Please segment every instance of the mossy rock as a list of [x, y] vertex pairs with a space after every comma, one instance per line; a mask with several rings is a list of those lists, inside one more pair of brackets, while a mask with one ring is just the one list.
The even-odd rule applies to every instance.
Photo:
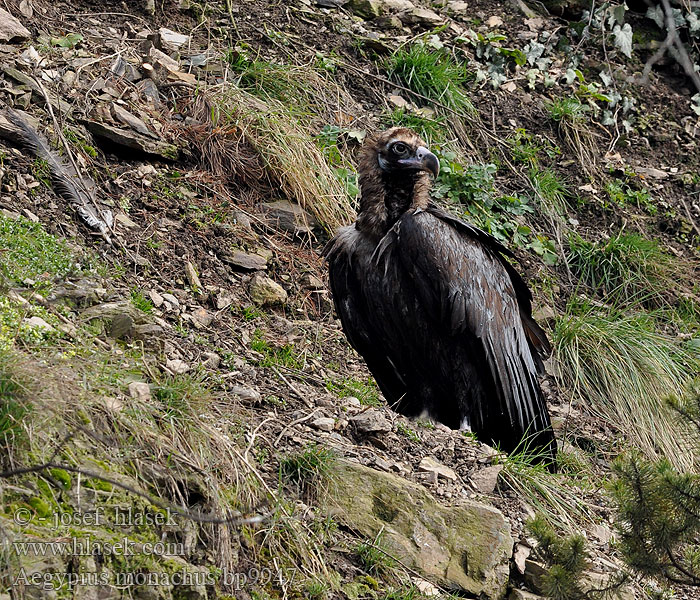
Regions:
[[499, 600], [505, 596], [509, 575], [509, 564], [513, 543], [509, 523], [500, 511], [490, 506], [466, 500], [459, 506], [446, 507], [439, 504], [425, 488], [395, 475], [348, 462], [338, 461], [327, 503], [328, 510], [335, 513], [338, 520], [370, 539], [374, 539], [383, 529], [383, 542], [389, 552], [403, 564], [420, 572], [427, 579], [450, 589], [460, 589], [480, 597]]

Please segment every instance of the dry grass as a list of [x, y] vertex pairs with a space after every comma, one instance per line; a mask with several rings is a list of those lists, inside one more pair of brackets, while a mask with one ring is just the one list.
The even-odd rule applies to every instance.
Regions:
[[264, 101], [235, 86], [223, 84], [198, 95], [192, 102], [189, 113], [197, 123], [184, 131], [200, 155], [203, 166], [226, 186], [246, 186], [258, 189], [260, 197], [268, 201], [278, 194], [294, 201], [316, 218], [329, 233], [355, 219], [353, 206], [345, 191], [343, 183], [337, 177], [312, 136], [308, 124], [296, 116], [290, 107], [273, 98]]
[[654, 322], [648, 315], [622, 314], [615, 311], [603, 312], [588, 303], [574, 302], [569, 304], [567, 314], [558, 320], [553, 337], [563, 384], [575, 398], [627, 437], [631, 444], [643, 451], [646, 456], [652, 459], [665, 455], [677, 469], [692, 471], [698, 468], [698, 459], [688, 444], [689, 432], [681, 430], [676, 416], [664, 400], [669, 396], [681, 394], [686, 384], [698, 369], [697, 357], [681, 346], [676, 339], [658, 331]]

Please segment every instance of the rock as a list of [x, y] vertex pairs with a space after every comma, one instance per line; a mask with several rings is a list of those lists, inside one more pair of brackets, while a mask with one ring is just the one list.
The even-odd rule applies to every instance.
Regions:
[[378, 0], [349, 0], [348, 7], [354, 14], [364, 19], [370, 20], [381, 15], [383, 11], [383, 4]]
[[349, 0], [316, 0], [316, 4], [321, 7], [326, 8], [337, 8], [346, 4]]
[[37, 316], [34, 316], [29, 318], [25, 318], [23, 322], [30, 327], [34, 329], [39, 329], [46, 332], [52, 332], [56, 329], [48, 323], [43, 319]]
[[334, 510], [338, 520], [369, 539], [373, 539], [383, 530], [383, 541], [391, 555], [399, 557], [405, 567], [416, 570], [422, 577], [446, 588], [463, 590], [474, 596], [499, 599], [505, 595], [509, 577], [509, 563], [513, 543], [508, 522], [499, 510], [473, 501], [464, 501], [460, 506], [442, 507], [423, 487], [393, 474], [338, 460], [334, 474], [334, 485], [330, 491], [329, 510]]
[[257, 391], [247, 387], [238, 385], [233, 385], [230, 392], [245, 401], [255, 402], [259, 402], [262, 398], [260, 393]]
[[267, 269], [267, 260], [262, 256], [255, 254], [250, 254], [240, 251], [235, 251], [229, 256], [221, 257], [225, 262], [234, 266], [234, 267], [244, 271], [254, 271]]
[[[41, 88], [34, 79], [13, 67], [6, 65], [1, 65], [0, 68], [6, 75], [26, 86], [32, 90], [35, 99], [44, 104], [47, 98], [49, 103], [54, 109], [59, 111], [64, 114], [68, 115], [72, 113], [73, 105], [58, 98], [49, 91]], [[46, 90], [46, 96], [44, 93]]]
[[487, 495], [493, 493], [496, 488], [498, 480], [498, 477], [503, 468], [503, 465], [494, 465], [478, 471], [471, 476], [470, 481], [476, 490]]
[[203, 308], [197, 308], [192, 314], [192, 319], [194, 324], [196, 328], [205, 328], [212, 324], [215, 315]]
[[502, 26], [504, 22], [502, 18], [496, 15], [493, 15], [487, 19], [486, 24], [489, 28], [493, 28]]
[[287, 293], [280, 285], [268, 277], [261, 275], [255, 275], [251, 280], [249, 287], [249, 292], [251, 299], [256, 305], [263, 306], [267, 306], [282, 305], [286, 303], [288, 298]]
[[185, 274], [189, 284], [194, 291], [198, 293], [203, 290], [202, 285], [196, 270], [194, 266], [191, 262], [187, 261], [185, 265]]
[[414, 8], [408, 15], [408, 19], [411, 23], [427, 27], [434, 27], [442, 24], [445, 20], [445, 18], [437, 13], [429, 9], [419, 8]]
[[395, 94], [388, 97], [389, 102], [394, 106], [398, 108], [404, 108], [408, 106], [409, 102], [401, 96]]
[[134, 318], [129, 313], [123, 313], [114, 315], [108, 328], [108, 335], [115, 339], [120, 339], [131, 335], [134, 325]]
[[410, 577], [413, 584], [418, 590], [422, 596], [427, 597], [436, 597], [441, 595], [441, 590], [431, 583], [425, 580], [415, 577]]
[[180, 34], [164, 27], [161, 27], [158, 32], [160, 36], [160, 41], [165, 48], [172, 51], [177, 51], [180, 47], [190, 43], [191, 38], [188, 35]]
[[546, 600], [546, 598], [525, 590], [515, 588], [510, 592], [512, 593], [508, 596], [508, 600]]
[[451, 469], [440, 463], [432, 456], [426, 456], [421, 461], [418, 466], [419, 471], [436, 473], [439, 476], [452, 481], [457, 481], [457, 474]]
[[21, 22], [4, 9], [0, 8], [0, 41], [2, 43], [15, 41], [20, 42], [31, 38], [31, 33], [21, 23]]
[[164, 302], [164, 297], [155, 290], [149, 290], [148, 295], [153, 304], [156, 308], [160, 308]]
[[204, 366], [213, 369], [217, 369], [220, 365], [221, 361], [221, 357], [217, 353], [211, 352], [204, 352], [203, 355], [205, 357], [205, 361], [203, 363]]
[[153, 155], [158, 156], [169, 161], [177, 160], [179, 153], [177, 146], [170, 144], [159, 139], [154, 139], [147, 137], [132, 130], [126, 130], [115, 127], [97, 121], [87, 120], [83, 122], [91, 133], [96, 136], [99, 140], [106, 141], [123, 149], [134, 150], [146, 155]]
[[155, 323], [147, 323], [143, 324], [134, 324], [130, 334], [133, 338], [144, 340], [155, 337], [160, 336], [164, 330], [162, 326]]
[[111, 113], [114, 119], [126, 125], [137, 132], [145, 136], [158, 138], [149, 129], [143, 121], [116, 103], [112, 103], [111, 108]]
[[185, 362], [179, 359], [171, 359], [166, 362], [166, 367], [169, 371], [175, 375], [180, 375], [185, 373], [190, 370], [190, 366]]
[[384, 6], [387, 11], [396, 12], [407, 12], [411, 11], [415, 9], [415, 4], [409, 0], [384, 0]]
[[517, 543], [513, 555], [513, 561], [518, 571], [521, 575], [525, 573], [526, 567], [526, 561], [531, 554], [532, 548], [528, 544], [524, 543]]
[[386, 433], [392, 431], [392, 425], [380, 410], [370, 409], [350, 418], [350, 421], [354, 426], [357, 432], [361, 434], [365, 434]]
[[110, 336], [116, 339], [130, 335], [134, 325], [141, 325], [149, 323], [151, 319], [149, 315], [139, 310], [128, 301], [104, 303], [89, 307], [81, 313], [82, 320], [88, 321], [99, 319], [105, 321], [107, 331]]
[[469, 3], [457, 0], [447, 2], [447, 9], [450, 14], [462, 16], [467, 14], [469, 7]]
[[314, 420], [311, 424], [313, 427], [322, 431], [326, 431], [328, 432], [333, 431], [335, 424], [335, 419], [326, 417], [321, 417]]
[[268, 203], [262, 205], [263, 212], [266, 213], [267, 219], [269, 225], [278, 229], [301, 235], [311, 233], [312, 229], [318, 226], [317, 219], [301, 208], [298, 204], [292, 203], [286, 200], [279, 200], [279, 201]]
[[321, 279], [312, 274], [305, 274], [301, 279], [301, 283], [302, 287], [312, 290], [323, 290], [325, 287]]
[[130, 397], [138, 400], [147, 401], [151, 401], [151, 394], [150, 387], [147, 383], [134, 381], [129, 384], [128, 388]]
[[179, 300], [172, 294], [168, 293], [162, 293], [162, 298], [167, 302], [174, 306], [179, 308], [180, 304]]

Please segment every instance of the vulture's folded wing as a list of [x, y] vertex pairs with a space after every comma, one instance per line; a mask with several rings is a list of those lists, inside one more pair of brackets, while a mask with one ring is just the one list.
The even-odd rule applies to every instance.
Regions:
[[534, 446], [543, 448], [554, 444], [548, 413], [538, 382], [536, 365], [521, 318], [521, 305], [512, 278], [513, 270], [505, 266], [499, 252], [471, 233], [469, 229], [458, 228], [451, 222], [425, 211], [405, 213], [377, 250], [373, 259], [379, 266], [390, 247], [392, 256], [400, 260], [403, 277], [410, 281], [425, 314], [434, 324], [436, 347], [450, 339], [454, 349], [453, 361], [468, 355], [470, 362], [483, 362], [486, 372], [479, 374], [485, 382], [482, 388], [493, 395], [476, 402], [469, 417], [470, 425], [486, 442], [490, 438], [512, 447], [503, 438], [527, 436]]

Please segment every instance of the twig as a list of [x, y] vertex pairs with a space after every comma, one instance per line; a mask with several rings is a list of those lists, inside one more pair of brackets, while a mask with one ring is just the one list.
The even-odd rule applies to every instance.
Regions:
[[280, 433], [276, 439], [273, 443], [273, 447], [276, 447], [281, 439], [286, 433], [290, 429], [294, 426], [310, 419], [317, 415], [317, 409], [314, 409], [313, 411], [305, 416], [295, 420], [289, 423], [282, 429]]

